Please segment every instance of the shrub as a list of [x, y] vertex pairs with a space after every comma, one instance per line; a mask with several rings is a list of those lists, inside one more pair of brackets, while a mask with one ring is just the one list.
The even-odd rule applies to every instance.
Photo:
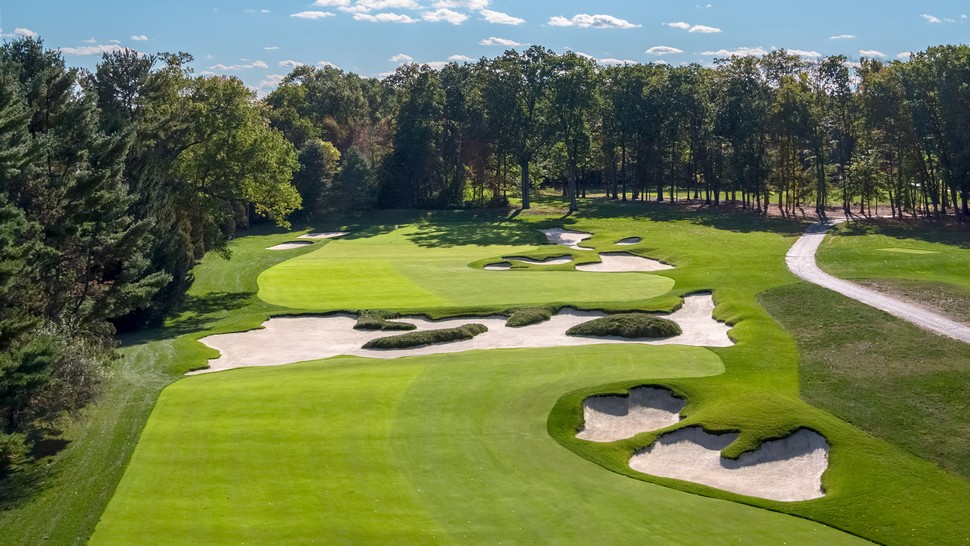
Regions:
[[520, 327], [537, 324], [551, 319], [552, 313], [549, 309], [538, 307], [524, 308], [514, 310], [506, 322], [506, 327]]
[[387, 319], [397, 318], [399, 314], [379, 311], [364, 311], [360, 313], [358, 320], [354, 326], [355, 330], [382, 331], [407, 331], [416, 329], [415, 325], [409, 323], [395, 322]]
[[593, 336], [597, 337], [616, 336], [627, 338], [643, 338], [658, 339], [680, 335], [682, 331], [678, 324], [670, 320], [644, 313], [628, 313], [607, 316], [577, 325], [566, 331], [567, 335], [576, 336]]
[[435, 330], [429, 330], [379, 338], [370, 341], [363, 345], [363, 349], [400, 349], [433, 344], [467, 340], [471, 339], [478, 335], [488, 331], [487, 327], [481, 324], [467, 324], [460, 327]]

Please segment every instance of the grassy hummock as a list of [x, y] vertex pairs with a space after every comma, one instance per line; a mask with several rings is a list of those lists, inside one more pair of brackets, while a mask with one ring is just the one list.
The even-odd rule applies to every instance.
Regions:
[[567, 330], [566, 334], [572, 336], [593, 336], [597, 337], [616, 336], [627, 338], [643, 338], [658, 339], [676, 336], [682, 333], [681, 328], [673, 321], [645, 313], [627, 313], [607, 316], [577, 325]]
[[398, 349], [457, 341], [469, 340], [489, 330], [485, 325], [477, 324], [467, 324], [460, 327], [434, 330], [429, 330], [379, 338], [369, 341], [363, 345], [363, 349]]
[[378, 331], [406, 331], [415, 330], [416, 326], [410, 323], [396, 322], [388, 319], [398, 318], [400, 314], [377, 311], [362, 311], [354, 327], [355, 330]]
[[506, 323], [506, 327], [522, 327], [536, 324], [550, 320], [552, 316], [552, 312], [549, 309], [540, 307], [531, 307], [527, 308], [522, 308], [513, 310]]

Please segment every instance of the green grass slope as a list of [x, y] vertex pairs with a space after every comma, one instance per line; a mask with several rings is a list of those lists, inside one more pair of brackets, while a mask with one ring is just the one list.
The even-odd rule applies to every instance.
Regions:
[[723, 369], [717, 356], [703, 348], [637, 347], [618, 352], [604, 346], [545, 350], [509, 350], [432, 356], [389, 362], [344, 358], [277, 368], [240, 370], [183, 380], [164, 392], [138, 446], [129, 470], [90, 544], [133, 544], [152, 536], [153, 544], [308, 543], [549, 543], [630, 542], [728, 543], [740, 540], [767, 543], [853, 543], [853, 538], [812, 522], [630, 480], [597, 467], [559, 447], [545, 432], [546, 415], [561, 393], [594, 382], [647, 374], [658, 378], [717, 374]]

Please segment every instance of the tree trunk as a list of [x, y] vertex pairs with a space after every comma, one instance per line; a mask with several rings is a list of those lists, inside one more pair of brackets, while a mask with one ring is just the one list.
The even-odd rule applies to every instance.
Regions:
[[530, 193], [529, 168], [529, 160], [520, 160], [521, 178], [522, 206], [522, 209], [530, 209]]

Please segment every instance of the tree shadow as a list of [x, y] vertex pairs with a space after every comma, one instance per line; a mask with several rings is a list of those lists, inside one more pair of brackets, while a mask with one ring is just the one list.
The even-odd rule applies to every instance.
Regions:
[[255, 294], [251, 292], [230, 293], [226, 292], [215, 292], [199, 296], [189, 295], [179, 308], [177, 312], [164, 321], [162, 325], [120, 337], [124, 346], [133, 346], [158, 341], [172, 339], [183, 335], [208, 329], [230, 312], [245, 307], [251, 303]]
[[855, 221], [840, 225], [837, 234], [841, 236], [853, 237], [871, 235], [880, 235], [896, 239], [901, 241], [909, 239], [929, 243], [939, 243], [959, 247], [965, 249], [970, 248], [970, 231], [966, 225], [962, 225], [956, 222], [936, 222], [923, 219], [908, 219], [904, 220], [885, 218], [873, 218], [857, 217]]
[[544, 244], [546, 240], [538, 231], [514, 222], [507, 223], [503, 220], [495, 222], [444, 222], [422, 223], [416, 232], [407, 234], [408, 240], [421, 247], [445, 248], [459, 246], [477, 246], [510, 245], [515, 246]]
[[618, 201], [599, 199], [582, 201], [580, 211], [583, 216], [622, 218], [633, 220], [648, 220], [656, 222], [673, 221], [685, 221], [712, 228], [742, 233], [764, 232], [797, 235], [803, 232], [808, 221], [815, 221], [808, 217], [786, 217], [769, 215], [750, 209], [741, 209], [726, 203], [716, 207], [694, 202], [680, 202], [676, 203], [647, 201]]

